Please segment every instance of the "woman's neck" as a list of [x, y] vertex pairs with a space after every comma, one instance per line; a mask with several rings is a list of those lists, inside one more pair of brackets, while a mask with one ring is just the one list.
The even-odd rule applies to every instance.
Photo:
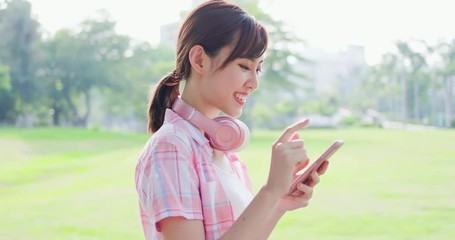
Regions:
[[193, 83], [197, 81], [186, 81], [186, 83], [183, 90], [181, 94], [181, 98], [187, 103], [197, 110], [201, 113], [209, 117], [209, 118], [213, 118], [219, 115], [220, 114], [219, 110], [209, 105], [202, 97], [202, 96], [200, 89], [202, 88]]

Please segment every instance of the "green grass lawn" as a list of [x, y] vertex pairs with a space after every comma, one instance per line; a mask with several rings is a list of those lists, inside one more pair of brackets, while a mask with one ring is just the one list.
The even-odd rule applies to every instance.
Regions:
[[[372, 129], [349, 129], [337, 130], [307, 129], [300, 132], [311, 157], [315, 158], [335, 139], [345, 139], [345, 145], [332, 157], [329, 168], [316, 189], [309, 207], [288, 213], [281, 221], [272, 235], [272, 239], [455, 239], [455, 131], [407, 131]], [[73, 129], [28, 129], [0, 128], [0, 239], [143, 239], [134, 184], [134, 170], [137, 157], [148, 137], [144, 135]], [[270, 146], [280, 132], [274, 131], [254, 131], [250, 145], [240, 155], [248, 166], [256, 190], [265, 182], [269, 168]]]

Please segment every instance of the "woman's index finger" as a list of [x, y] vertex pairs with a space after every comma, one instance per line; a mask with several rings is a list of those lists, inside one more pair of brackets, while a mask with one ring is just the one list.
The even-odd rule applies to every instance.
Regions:
[[294, 134], [294, 133], [307, 126], [309, 122], [309, 119], [305, 119], [305, 120], [300, 121], [291, 125], [284, 130], [281, 136], [277, 139], [276, 143], [282, 143], [289, 142]]

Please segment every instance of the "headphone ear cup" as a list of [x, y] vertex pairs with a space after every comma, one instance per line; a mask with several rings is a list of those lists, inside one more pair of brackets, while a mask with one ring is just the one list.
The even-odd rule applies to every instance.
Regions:
[[249, 137], [249, 131], [246, 125], [242, 122], [236, 119], [226, 116], [220, 116], [212, 119], [221, 125], [218, 127], [214, 136], [207, 136], [209, 139], [212, 147], [219, 150], [232, 152], [237, 151], [242, 147], [244, 147], [248, 141]]
[[235, 149], [231, 151], [239, 151], [243, 149], [249, 142], [250, 137], [250, 133], [249, 129], [246, 124], [239, 120], [235, 119], [234, 119], [237, 123], [243, 133], [243, 138], [240, 142], [240, 145]]

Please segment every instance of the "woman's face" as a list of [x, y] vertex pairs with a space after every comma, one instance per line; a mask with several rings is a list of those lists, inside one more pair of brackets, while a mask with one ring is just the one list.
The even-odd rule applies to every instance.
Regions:
[[224, 68], [220, 69], [220, 67], [232, 51], [232, 47], [224, 47], [217, 56], [211, 59], [211, 67], [209, 73], [206, 77], [202, 90], [201, 95], [204, 101], [214, 108], [232, 117], [238, 117], [242, 114], [242, 109], [251, 93], [258, 87], [259, 81], [259, 75], [263, 61], [263, 57], [255, 59], [238, 58], [227, 64]]

